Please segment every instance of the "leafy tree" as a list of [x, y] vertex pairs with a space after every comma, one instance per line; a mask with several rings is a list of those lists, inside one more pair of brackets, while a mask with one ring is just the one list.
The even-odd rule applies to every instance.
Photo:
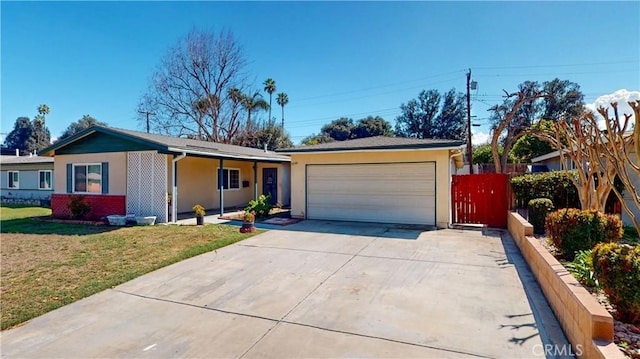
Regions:
[[349, 118], [342, 117], [326, 125], [321, 128], [321, 133], [335, 140], [340, 141], [351, 139], [351, 133], [355, 126], [353, 120]]
[[282, 126], [284, 129], [284, 106], [288, 104], [289, 101], [288, 96], [286, 93], [282, 92], [277, 95], [277, 104], [281, 106], [282, 110]]
[[515, 141], [510, 155], [517, 159], [520, 162], [527, 163], [531, 161], [531, 159], [539, 156], [553, 152], [555, 150], [547, 141], [539, 139], [539, 138], [531, 134], [532, 131], [551, 131], [554, 122], [550, 120], [540, 120], [528, 129], [524, 135]]
[[[475, 147], [473, 151], [473, 164], [489, 164], [493, 163], [493, 159], [492, 146], [489, 144], [484, 144]], [[508, 156], [508, 162], [513, 163], [516, 159], [512, 156]], [[499, 146], [497, 151], [501, 157], [503, 153], [503, 148]]]
[[268, 120], [271, 121], [272, 117], [271, 118], [272, 100], [272, 95], [276, 90], [276, 83], [274, 79], [269, 78], [264, 81], [263, 86], [264, 84], [264, 89], [269, 95], [269, 116]]
[[326, 134], [315, 134], [305, 137], [301, 142], [302, 145], [313, 145], [331, 142], [335, 141], [335, 140]]
[[466, 132], [466, 120], [465, 122], [466, 111], [464, 103], [464, 99], [461, 94], [457, 93], [452, 89], [444, 95], [444, 104], [440, 106], [441, 99], [443, 98], [437, 90], [422, 91], [419, 95], [417, 99], [412, 99], [407, 103], [400, 106], [402, 114], [396, 118], [395, 135], [402, 137], [454, 139], [463, 139]]
[[238, 134], [234, 139], [233, 143], [239, 145], [262, 149], [266, 144], [267, 150], [275, 150], [284, 148], [288, 148], [293, 146], [290, 136], [281, 126], [277, 125], [275, 120], [268, 120], [261, 125], [253, 125], [253, 128], [249, 131], [244, 131]]
[[[230, 143], [238, 128], [237, 106], [229, 97], [229, 90], [235, 88], [243, 88], [247, 63], [242, 49], [230, 32], [216, 33], [193, 29], [173, 46], [162, 59], [157, 69], [151, 77], [148, 91], [142, 97], [138, 106], [138, 112], [152, 112], [156, 114], [150, 123], [153, 131], [175, 136], [192, 135], [209, 141]], [[146, 122], [146, 118], [140, 117], [140, 121]]]
[[569, 118], [583, 115], [584, 109], [584, 96], [578, 84], [565, 80], [561, 80], [557, 78], [551, 81], [548, 81], [543, 84], [543, 92], [550, 95], [543, 98], [541, 106], [543, 110], [541, 118], [557, 121], [563, 118]]
[[247, 119], [246, 126], [249, 130], [252, 126], [251, 118], [251, 114], [257, 111], [261, 110], [265, 110], [269, 108], [269, 104], [263, 99], [261, 94], [257, 91], [252, 95], [243, 95], [241, 102], [243, 106], [247, 113]]
[[27, 152], [39, 151], [47, 147], [51, 144], [50, 137], [51, 139], [50, 132], [45, 124], [46, 120], [44, 116], [50, 113], [50, 108], [45, 104], [41, 104], [43, 105], [38, 106], [38, 113], [35, 117], [32, 123], [32, 129], [31, 134], [26, 144], [26, 148], [25, 148]]
[[359, 120], [355, 126], [351, 131], [351, 138], [363, 138], [377, 136], [393, 136], [393, 130], [391, 125], [389, 122], [378, 116], [375, 117], [371, 116], [367, 117]]
[[14, 129], [9, 133], [5, 139], [5, 147], [12, 149], [18, 149], [21, 154], [26, 154], [30, 151], [27, 150], [27, 143], [30, 137], [33, 130], [31, 120], [27, 117], [18, 117], [14, 125]]
[[436, 119], [436, 126], [434, 129], [435, 138], [452, 139], [464, 139], [467, 133], [466, 108], [466, 101], [464, 96], [460, 93], [456, 93], [454, 89], [452, 89], [444, 94], [443, 104], [440, 113]]
[[102, 126], [104, 127], [109, 126], [105, 123], [97, 120], [89, 115], [85, 115], [77, 121], [72, 123], [65, 129], [61, 135], [56, 141], [60, 141], [72, 136], [90, 127], [95, 126]]

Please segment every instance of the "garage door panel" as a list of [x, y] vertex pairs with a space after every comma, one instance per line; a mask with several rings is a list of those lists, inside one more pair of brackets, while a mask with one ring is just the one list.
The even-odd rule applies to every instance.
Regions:
[[307, 217], [311, 219], [323, 219], [422, 224], [435, 225], [435, 163], [393, 163], [387, 164], [312, 165], [307, 166]]

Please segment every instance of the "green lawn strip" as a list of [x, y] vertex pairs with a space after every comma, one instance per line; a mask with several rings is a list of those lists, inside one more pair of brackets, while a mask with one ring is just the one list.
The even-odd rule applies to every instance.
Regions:
[[[197, 255], [211, 251], [250, 237], [253, 234], [240, 234], [237, 227], [223, 225], [183, 226], [114, 227], [51, 223], [13, 217], [7, 221], [13, 223], [13, 230], [7, 234], [3, 225], [1, 247], [2, 258], [1, 285], [1, 304], [0, 323], [3, 330], [55, 309], [106, 289], [110, 288], [157, 269]], [[1, 224], [5, 223], [5, 211], [3, 207]], [[22, 220], [22, 228], [17, 224]]]

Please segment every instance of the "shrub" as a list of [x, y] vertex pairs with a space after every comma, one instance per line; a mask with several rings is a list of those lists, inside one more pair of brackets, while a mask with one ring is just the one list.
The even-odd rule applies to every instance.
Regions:
[[557, 249], [561, 250], [565, 259], [572, 261], [577, 251], [590, 249], [596, 244], [601, 242], [620, 241], [622, 234], [622, 223], [618, 216], [604, 214], [593, 210], [581, 210], [573, 208], [561, 209], [548, 214], [545, 223], [547, 234], [554, 244]]
[[273, 206], [270, 201], [270, 195], [260, 195], [257, 200], [251, 200], [245, 208], [247, 212], [255, 211], [255, 214], [259, 217], [264, 217], [268, 215]]
[[591, 287], [597, 287], [599, 285], [594, 273], [592, 257], [592, 250], [581, 250], [577, 252], [573, 261], [566, 264], [567, 268], [578, 281], [584, 285]]
[[625, 244], [611, 243], [604, 243], [596, 246], [593, 250], [592, 257], [595, 274], [603, 290], [612, 306], [617, 310], [616, 318], [622, 321], [632, 323], [640, 323], [640, 247]]
[[206, 213], [204, 207], [199, 204], [197, 204], [192, 208], [196, 217], [203, 217]]
[[91, 210], [90, 205], [84, 202], [84, 196], [80, 195], [72, 195], [70, 199], [70, 204], [69, 202], [68, 207], [71, 213], [71, 218], [76, 219], [84, 219]]
[[527, 174], [521, 176], [515, 177], [510, 180], [512, 190], [520, 208], [524, 207], [530, 200], [538, 198], [549, 198], [557, 208], [580, 207], [580, 202], [577, 190], [569, 176], [575, 176], [576, 172], [571, 172], [567, 175], [563, 170], [543, 173]]
[[543, 234], [545, 229], [545, 219], [548, 213], [553, 210], [554, 206], [551, 200], [547, 198], [536, 198], [538, 199], [533, 199], [528, 202], [528, 209], [529, 221], [534, 227], [534, 232], [538, 234]]

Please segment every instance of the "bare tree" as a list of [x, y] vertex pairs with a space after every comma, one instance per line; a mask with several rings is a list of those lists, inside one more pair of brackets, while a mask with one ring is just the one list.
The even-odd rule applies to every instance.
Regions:
[[592, 113], [585, 113], [580, 117], [574, 117], [570, 120], [564, 119], [552, 124], [551, 129], [532, 132], [534, 136], [547, 141], [558, 150], [563, 170], [567, 173], [575, 168], [577, 176], [570, 175], [569, 177], [577, 189], [582, 209], [591, 209], [604, 212], [609, 193], [615, 189], [613, 185], [617, 170], [611, 159], [602, 156], [603, 148], [603, 143], [596, 119]]
[[[507, 163], [509, 153], [514, 143], [522, 136], [526, 133], [525, 130], [527, 126], [517, 124], [521, 122], [519, 117], [521, 107], [534, 101], [539, 98], [544, 97], [543, 93], [539, 91], [532, 91], [526, 92], [522, 91], [511, 94], [504, 90], [507, 98], [515, 98], [515, 101], [508, 105], [496, 105], [490, 109], [494, 114], [498, 121], [493, 131], [491, 145], [494, 164], [496, 173], [503, 173]], [[499, 142], [501, 138], [504, 140], [503, 153], [499, 154]]]
[[242, 88], [245, 82], [245, 72], [246, 60], [241, 48], [230, 32], [221, 32], [217, 34], [197, 29], [193, 29], [172, 48], [167, 53], [151, 78], [148, 91], [142, 97], [138, 106], [138, 111], [154, 113], [151, 124], [153, 131], [169, 135], [196, 137], [203, 140], [229, 143], [238, 130], [238, 102], [232, 89]]
[[[632, 210], [621, 194], [616, 188], [611, 188], [618, 197], [624, 210], [629, 216], [636, 230], [640, 233], [640, 226], [635, 214], [640, 212], [640, 188], [636, 187], [640, 173], [640, 100], [628, 102], [634, 113], [634, 120], [631, 122], [632, 114], [623, 114], [624, 120], [619, 116], [617, 103], [610, 103], [613, 110], [613, 117], [609, 117], [609, 110], [601, 106], [598, 111], [604, 119], [605, 130], [601, 131], [596, 127], [597, 136], [601, 140], [600, 155], [607, 161], [607, 165], [611, 166], [615, 169], [615, 173], [624, 185], [633, 206], [635, 206], [636, 212]], [[597, 120], [592, 116], [591, 120], [595, 122]], [[613, 182], [613, 177], [609, 177], [609, 181]], [[633, 129], [628, 131], [629, 127]]]

